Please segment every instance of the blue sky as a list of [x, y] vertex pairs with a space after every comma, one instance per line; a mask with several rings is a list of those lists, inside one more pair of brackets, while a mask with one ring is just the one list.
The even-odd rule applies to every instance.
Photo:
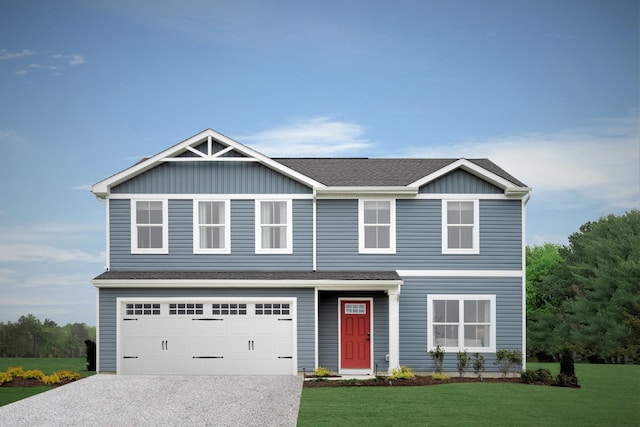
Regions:
[[13, 321], [27, 312], [59, 322], [95, 322], [95, 291], [89, 280], [103, 271], [105, 254], [105, 205], [91, 196], [88, 186], [209, 127], [269, 155], [286, 156], [437, 157], [488, 157], [535, 189], [527, 210], [527, 243], [565, 242], [586, 221], [640, 207], [639, 16], [638, 1], [551, 0], [521, 1], [291, 1], [112, 0], [103, 2], [7, 0], [0, 3], [0, 310], [0, 321]]

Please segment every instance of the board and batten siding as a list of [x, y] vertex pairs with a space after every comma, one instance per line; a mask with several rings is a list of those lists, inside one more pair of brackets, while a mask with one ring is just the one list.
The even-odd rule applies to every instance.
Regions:
[[377, 363], [378, 372], [386, 373], [388, 369], [388, 363], [385, 356], [389, 353], [389, 307], [387, 294], [382, 292], [346, 292], [320, 291], [318, 298], [318, 358], [319, 366], [327, 368], [334, 372], [338, 372], [338, 353], [339, 340], [338, 321], [339, 309], [338, 298], [351, 298], [355, 300], [361, 298], [373, 298], [373, 333], [374, 347], [372, 355], [373, 369]]
[[446, 270], [465, 269], [522, 270], [522, 205], [520, 200], [479, 199], [480, 253], [472, 255], [452, 254], [442, 254], [442, 201], [434, 199], [397, 199], [396, 204], [396, 254], [358, 254], [358, 200], [318, 200], [317, 205], [317, 262], [318, 270], [426, 270], [441, 269]]
[[312, 267], [312, 200], [292, 200], [293, 226], [293, 254], [255, 254], [255, 200], [231, 200], [231, 254], [193, 254], [193, 200], [169, 199], [168, 204], [169, 240], [169, 254], [131, 254], [131, 202], [127, 199], [112, 199], [109, 204], [110, 208], [110, 269], [114, 271], [147, 271], [151, 270], [176, 271], [202, 271], [207, 270], [230, 271], [310, 271]]
[[256, 162], [167, 162], [159, 165], [125, 182], [113, 187], [112, 193], [117, 194], [312, 194], [312, 189], [271, 169]]
[[503, 190], [465, 171], [459, 169], [451, 172], [419, 188], [419, 193], [452, 194], [459, 194], [463, 193], [470, 194], [479, 194], [483, 193], [490, 194], [504, 194]]
[[313, 289], [304, 289], [300, 288], [282, 289], [231, 288], [211, 289], [168, 288], [148, 289], [133, 288], [128, 289], [99, 289], [100, 326], [99, 331], [99, 371], [103, 373], [116, 371], [117, 343], [116, 331], [118, 320], [116, 314], [117, 297], [124, 298], [141, 297], [150, 299], [171, 297], [178, 298], [220, 298], [249, 297], [253, 298], [268, 297], [297, 298], [297, 344], [298, 370], [302, 372], [302, 367], [313, 367], [315, 362], [315, 345], [314, 322], [315, 316], [314, 293]]
[[[452, 278], [433, 277], [427, 278], [411, 277], [404, 279], [400, 299], [400, 364], [408, 366], [419, 372], [434, 372], [435, 366], [429, 352], [427, 334], [427, 318], [430, 314], [427, 299], [427, 295], [449, 294], [470, 295], [483, 294], [496, 296], [496, 349], [513, 349], [522, 350], [522, 278], [497, 278], [478, 277]], [[457, 358], [454, 352], [445, 353], [443, 372], [457, 372]], [[498, 368], [495, 364], [495, 353], [482, 353], [485, 359], [485, 372], [498, 372]], [[467, 372], [474, 372], [470, 365]]]

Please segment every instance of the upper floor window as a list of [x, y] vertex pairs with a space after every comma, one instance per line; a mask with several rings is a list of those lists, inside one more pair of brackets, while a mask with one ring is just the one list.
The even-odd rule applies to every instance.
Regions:
[[230, 246], [229, 201], [198, 200], [194, 200], [194, 253], [230, 253]]
[[292, 253], [292, 209], [290, 200], [256, 200], [256, 253]]
[[395, 200], [359, 200], [359, 253], [395, 253]]
[[132, 214], [131, 225], [131, 249], [132, 253], [168, 253], [168, 249], [167, 204], [166, 200], [131, 200], [131, 210]]
[[442, 209], [442, 253], [476, 254], [479, 253], [479, 217], [478, 200], [443, 200]]
[[495, 351], [495, 328], [496, 324], [495, 309], [495, 295], [428, 295], [428, 340], [429, 348], [435, 348], [438, 344], [447, 351], [460, 351], [464, 349], [468, 351]]

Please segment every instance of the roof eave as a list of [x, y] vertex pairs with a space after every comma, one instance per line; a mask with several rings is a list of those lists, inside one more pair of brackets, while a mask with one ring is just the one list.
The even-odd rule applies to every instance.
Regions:
[[332, 186], [330, 187], [315, 188], [315, 192], [318, 199], [325, 198], [348, 198], [371, 197], [394, 197], [392, 198], [415, 197], [418, 193], [418, 187], [412, 186]]

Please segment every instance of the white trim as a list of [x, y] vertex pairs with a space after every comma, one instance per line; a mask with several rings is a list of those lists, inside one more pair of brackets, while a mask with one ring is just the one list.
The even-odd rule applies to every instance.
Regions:
[[326, 187], [321, 183], [316, 181], [290, 168], [285, 166], [270, 158], [234, 140], [211, 129], [207, 129], [169, 148], [114, 175], [95, 184], [91, 187], [91, 191], [99, 198], [104, 198], [109, 195], [111, 188], [136, 176], [156, 166], [166, 159], [175, 157], [187, 150], [187, 147], [192, 147], [199, 145], [205, 141], [209, 142], [213, 140], [222, 145], [233, 148], [237, 152], [250, 158], [254, 158], [261, 163], [270, 168], [290, 178], [310, 187]]
[[[522, 341], [521, 345], [522, 347], [522, 355], [526, 356], [526, 344], [527, 340], [526, 333], [526, 324], [527, 320], [526, 313], [526, 240], [526, 204], [528, 200], [522, 200], [521, 207], [521, 217], [522, 229], [521, 233], [522, 251], [522, 303], [521, 309], [522, 311], [522, 333], [521, 337]], [[526, 357], [523, 357], [522, 366], [522, 371], [526, 370]]]
[[[374, 306], [372, 297], [360, 297], [355, 296], [351, 297], [338, 297], [338, 374], [371, 374], [373, 369], [374, 361], [374, 316]], [[369, 301], [369, 333], [370, 351], [369, 356], [370, 362], [370, 366], [367, 368], [358, 369], [350, 368], [343, 369], [341, 364], [342, 360], [341, 355], [341, 335], [342, 331], [341, 327], [342, 309], [342, 301]]]
[[401, 198], [414, 198], [418, 193], [418, 187], [404, 186], [334, 186], [332, 187], [323, 187], [314, 189], [318, 199], [350, 199], [364, 197]]
[[[192, 218], [193, 226], [193, 254], [231, 254], [231, 241], [230, 237], [231, 235], [230, 231], [231, 227], [230, 204], [230, 199], [206, 199], [193, 199], [193, 214]], [[224, 204], [224, 213], [225, 217], [224, 228], [224, 248], [219, 249], [205, 248], [200, 248], [200, 239], [199, 204], [202, 202], [219, 202]]]
[[[395, 199], [358, 199], [358, 234], [359, 254], [396, 254], [396, 203]], [[364, 202], [389, 202], [390, 213], [389, 248], [366, 248], [365, 243]]]
[[244, 157], [222, 157], [209, 156], [205, 157], [184, 157], [166, 158], [158, 160], [161, 162], [258, 162], [260, 161], [254, 158]]
[[[442, 200], [441, 207], [441, 216], [442, 236], [441, 240], [442, 246], [442, 254], [479, 254], [480, 250], [479, 233], [480, 224], [479, 223], [479, 202], [477, 199], [473, 200], [463, 200], [454, 199], [450, 200]], [[453, 202], [459, 202], [473, 202], [473, 220], [474, 222], [472, 226], [472, 242], [473, 246], [469, 249], [465, 248], [448, 248], [448, 229], [449, 225], [447, 219], [447, 215], [448, 203]]]
[[[173, 194], [169, 193], [155, 194], [118, 193], [109, 195], [108, 199], [128, 199], [151, 200], [155, 200], [159, 198], [175, 200], [191, 200], [208, 199], [213, 196], [210, 194], [204, 194], [200, 193], [196, 194]], [[218, 200], [261, 200], [284, 199], [305, 199], [310, 200], [314, 198], [313, 194], [304, 193], [296, 194], [279, 194], [215, 194], [215, 198]]]
[[247, 288], [316, 288], [320, 291], [328, 290], [335, 291], [339, 290], [360, 291], [386, 291], [390, 289], [398, 289], [402, 282], [401, 280], [244, 280], [222, 279], [131, 279], [127, 280], [121, 279], [94, 279], [90, 282], [98, 288], [216, 288], [242, 287]]
[[461, 169], [496, 186], [504, 190], [504, 189], [516, 187], [513, 183], [486, 169], [466, 159], [461, 158], [408, 185], [420, 187], [457, 169]]
[[[446, 352], [456, 352], [464, 350], [471, 352], [490, 353], [496, 351], [496, 331], [497, 327], [496, 320], [496, 294], [427, 294], [427, 344], [428, 350], [432, 350], [436, 347], [434, 342], [433, 329], [433, 300], [457, 300], [459, 304], [458, 333], [458, 346], [440, 346]], [[476, 301], [478, 300], [489, 300], [491, 305], [489, 338], [490, 342], [488, 347], [472, 347], [464, 346], [464, 301]]]
[[100, 290], [96, 287], [96, 328], [95, 326], [96, 334], [95, 340], [96, 348], [96, 374], [100, 374], [100, 314]]
[[459, 200], [463, 201], [468, 200], [513, 200], [507, 197], [503, 194], [491, 193], [420, 193], [415, 197], [416, 199], [443, 200]]
[[318, 288], [314, 288], [314, 370], [319, 367], [319, 345], [318, 341], [319, 335], [318, 336], [319, 320], [319, 293]]
[[315, 197], [312, 201], [312, 271], [317, 271], [317, 201]]
[[[293, 225], [292, 200], [288, 199], [275, 198], [273, 199], [259, 199], [255, 200], [255, 254], [293, 254]], [[261, 204], [263, 202], [285, 202], [287, 219], [285, 234], [286, 241], [285, 248], [262, 248], [262, 233]]]
[[523, 273], [522, 270], [397, 270], [398, 275], [402, 277], [522, 277]]
[[396, 289], [387, 291], [388, 297], [388, 314], [389, 318], [388, 322], [389, 346], [388, 350], [389, 354], [388, 367], [388, 373], [391, 374], [392, 369], [396, 369], [400, 367], [400, 363], [399, 344], [400, 340], [399, 313], [399, 308], [400, 286]]
[[[168, 230], [169, 226], [168, 219], [168, 199], [156, 198], [154, 199], [131, 199], [130, 204], [130, 238], [131, 254], [168, 254], [169, 250], [168, 236], [169, 236]], [[138, 233], [137, 214], [136, 203], [140, 201], [149, 202], [160, 202], [162, 205], [162, 248], [138, 248], [137, 242], [138, 240]]]
[[110, 203], [107, 198], [105, 201], [105, 208], [106, 212], [105, 219], [105, 234], [106, 256], [106, 260], [105, 270], [109, 271], [110, 267], [110, 217], [111, 219], [110, 212]]

